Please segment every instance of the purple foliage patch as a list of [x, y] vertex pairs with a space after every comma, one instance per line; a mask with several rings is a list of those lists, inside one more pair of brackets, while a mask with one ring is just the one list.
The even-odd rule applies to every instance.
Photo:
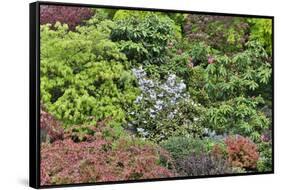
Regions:
[[54, 24], [57, 22], [59, 22], [67, 24], [71, 30], [74, 30], [77, 25], [82, 24], [84, 20], [90, 19], [93, 15], [94, 12], [91, 8], [81, 7], [61, 6], [53, 5], [41, 5], [40, 10], [40, 24], [48, 24], [46, 23]]

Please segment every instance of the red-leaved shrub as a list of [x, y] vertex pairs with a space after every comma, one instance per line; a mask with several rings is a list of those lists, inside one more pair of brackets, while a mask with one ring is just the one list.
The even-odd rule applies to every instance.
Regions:
[[93, 11], [91, 8], [81, 7], [64, 6], [50, 5], [41, 5], [40, 8], [40, 24], [48, 24], [46, 23], [54, 24], [58, 22], [64, 23], [68, 25], [70, 29], [74, 30], [76, 26], [80, 24], [85, 20], [90, 19], [93, 15]]
[[231, 165], [235, 167], [239, 167], [247, 169], [255, 169], [257, 165], [257, 162], [259, 158], [259, 155], [257, 147], [250, 139], [238, 135], [236, 136], [231, 136], [226, 138], [225, 142], [227, 146], [227, 148], [228, 160]]
[[[249, 26], [244, 18], [233, 17], [229, 16], [200, 15], [194, 14], [190, 14], [186, 19], [183, 28], [184, 33], [188, 38], [189, 42], [203, 42], [207, 44], [216, 49], [223, 51], [238, 50], [243, 48], [249, 37], [247, 32], [246, 32], [249, 28]], [[234, 38], [230, 39], [230, 37], [232, 34]], [[211, 64], [212, 61], [208, 60], [208, 63]]]
[[41, 108], [40, 111], [40, 124], [41, 140], [42, 142], [46, 142], [47, 141], [52, 142], [56, 140], [62, 140], [63, 138], [64, 132], [60, 125], [60, 124], [53, 116], [46, 112]]
[[144, 179], [170, 177], [175, 176], [174, 172], [160, 165], [160, 157], [165, 157], [166, 163], [171, 159], [165, 151], [150, 145], [137, 145], [137, 144], [128, 146], [128, 143], [126, 139], [120, 140], [114, 147], [112, 142], [106, 140], [101, 137], [97, 137], [93, 142], [75, 142], [71, 139], [66, 139], [62, 141], [56, 141], [52, 144], [44, 143], [41, 146], [41, 185], [60, 184], [81, 183], [128, 180]]

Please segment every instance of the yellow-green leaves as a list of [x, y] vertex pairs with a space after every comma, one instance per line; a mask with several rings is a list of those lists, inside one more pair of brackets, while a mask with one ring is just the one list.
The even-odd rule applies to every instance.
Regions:
[[267, 19], [257, 18], [259, 19], [251, 18], [253, 19], [248, 19], [248, 21], [251, 27], [251, 32], [250, 39], [252, 40], [256, 40], [260, 42], [266, 50], [269, 55], [272, 55], [272, 21], [271, 19]]
[[124, 70], [127, 64], [125, 55], [121, 53], [118, 44], [111, 41], [106, 33], [109, 23], [104, 21], [95, 26], [89, 26], [79, 27], [76, 32], [68, 31], [65, 25], [55, 24], [55, 30], [51, 30], [48, 26], [41, 26], [41, 65], [40, 69], [41, 73], [41, 99], [47, 110], [67, 126], [75, 124], [94, 124], [98, 121], [108, 118], [109, 122], [113, 125], [118, 126], [124, 121], [126, 112], [125, 108], [132, 104], [138, 93], [138, 89], [132, 85], [135, 79], [130, 71]]

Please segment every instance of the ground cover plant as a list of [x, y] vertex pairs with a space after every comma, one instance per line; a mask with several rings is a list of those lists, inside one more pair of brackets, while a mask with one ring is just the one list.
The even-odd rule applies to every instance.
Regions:
[[40, 91], [41, 105], [40, 114], [41, 148], [41, 185], [71, 184], [181, 177], [266, 172], [272, 172], [272, 63], [272, 20], [267, 18], [255, 18], [175, 13], [64, 6], [41, 5], [40, 20]]

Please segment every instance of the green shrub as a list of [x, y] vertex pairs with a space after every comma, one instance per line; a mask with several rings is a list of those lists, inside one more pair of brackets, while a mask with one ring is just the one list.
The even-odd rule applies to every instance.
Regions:
[[183, 28], [183, 27], [188, 15], [183, 13], [168, 13], [169, 17], [173, 20], [174, 20], [175, 23], [182, 28]]
[[112, 20], [117, 10], [115, 9], [107, 9], [105, 8], [101, 9], [97, 8], [96, 10], [95, 8], [95, 18], [99, 19], [100, 20]]
[[262, 132], [269, 127], [269, 120], [262, 112], [258, 110], [258, 106], [261, 100], [261, 97], [251, 98], [246, 98], [242, 96], [225, 101], [214, 106], [208, 109], [206, 113], [205, 122], [205, 126], [216, 131], [217, 133], [222, 134], [226, 133], [235, 134], [239, 134], [250, 137], [251, 139], [255, 141], [259, 140]]
[[259, 172], [271, 172], [273, 167], [272, 166], [272, 144], [267, 144], [269, 145], [260, 145], [265, 147], [261, 150], [260, 157], [257, 163], [257, 168]]
[[[117, 10], [115, 14], [113, 20], [116, 21], [125, 20], [133, 18], [134, 19], [138, 19], [142, 21], [144, 21], [148, 19], [153, 15], [153, 16], [157, 16], [161, 21], [165, 21], [172, 25], [173, 31], [176, 38], [181, 38], [181, 22], [183, 22], [186, 16], [187, 15], [179, 14], [173, 14], [173, 15], [160, 12], [139, 11], [125, 10]], [[148, 26], [150, 25], [145, 25]]]
[[[265, 105], [264, 99], [259, 92], [263, 85], [270, 84], [272, 69], [270, 64], [267, 60], [268, 57], [264, 49], [256, 42], [248, 42], [246, 50], [229, 57], [225, 55], [223, 56], [215, 56], [215, 60], [210, 64], [206, 68], [201, 79], [206, 81], [203, 87], [208, 96], [210, 103], [206, 112], [206, 118], [205, 126], [212, 129], [216, 130], [216, 132], [223, 133], [227, 132], [251, 137], [251, 139], [255, 141], [260, 138], [261, 132], [265, 129], [269, 127], [269, 120], [260, 108]], [[197, 89], [203, 86], [199, 82], [200, 86]]]
[[124, 121], [126, 113], [125, 108], [130, 106], [133, 102], [138, 94], [138, 89], [134, 86], [135, 79], [131, 72], [126, 70], [126, 56], [120, 52], [117, 44], [109, 40], [109, 27], [110, 23], [104, 21], [97, 25], [93, 25], [77, 28], [78, 32], [69, 32], [66, 25], [57, 24], [55, 30], [51, 30], [49, 25], [41, 26], [41, 65], [40, 69], [41, 77], [41, 99], [47, 110], [49, 112], [66, 125], [81, 124], [87, 123], [94, 124], [99, 121], [109, 117], [112, 125], [119, 125]]
[[218, 101], [225, 100], [242, 95], [251, 95], [258, 89], [260, 85], [264, 84], [268, 84], [270, 82], [272, 70], [271, 65], [268, 61], [268, 56], [265, 50], [261, 46], [258, 42], [251, 41], [247, 43], [247, 48], [245, 51], [235, 54], [232, 56], [220, 55], [214, 56], [214, 60], [211, 64], [209, 63], [206, 69], [206, 81], [207, 83], [205, 87], [210, 95], [213, 101]]
[[259, 172], [269, 172], [273, 170], [272, 163], [273, 165], [272, 156], [272, 142], [270, 141], [266, 142], [262, 142], [258, 144], [258, 147], [260, 155], [259, 159], [257, 163], [257, 168]]
[[193, 45], [192, 45], [188, 51], [189, 54], [191, 59], [190, 59], [192, 66], [194, 66], [199, 65], [199, 64], [203, 66], [207, 66], [208, 62], [209, 55], [211, 52], [211, 50], [209, 46], [208, 46], [203, 42], [199, 42]]
[[161, 146], [170, 152], [171, 156], [176, 160], [182, 158], [191, 154], [209, 153], [213, 151], [214, 146], [223, 142], [217, 141], [215, 141], [211, 139], [206, 138], [204, 139], [195, 138], [188, 136], [179, 136], [177, 137], [171, 137], [168, 139], [160, 143]]
[[128, 136], [124, 130], [121, 126], [110, 127], [107, 123], [111, 123], [107, 120], [103, 120], [96, 123], [96, 125], [76, 125], [69, 127], [65, 130], [65, 138], [69, 138], [76, 142], [92, 141], [96, 139], [97, 138], [101, 138], [101, 137], [106, 140], [112, 142], [114, 142], [120, 139], [120, 138], [124, 138]]
[[166, 15], [160, 13], [156, 13], [136, 11], [126, 11], [120, 10], [115, 13], [114, 20], [116, 25], [112, 31], [110, 37], [113, 41], [120, 42], [121, 48], [126, 55], [134, 62], [147, 65], [148, 64], [155, 64], [160, 65], [166, 63], [168, 59], [167, 53], [168, 45], [174, 43], [175, 38], [180, 38], [180, 28]]
[[185, 80], [188, 81], [187, 86], [188, 86], [188, 90], [192, 98], [197, 102], [207, 107], [211, 104], [211, 98], [205, 86], [207, 82], [206, 76], [207, 77], [205, 69], [201, 66], [192, 67], [194, 66], [190, 63], [187, 64], [189, 68], [188, 71], [188, 75], [189, 77]]
[[182, 176], [192, 176], [207, 175], [211, 175], [226, 174], [234, 172], [233, 171], [227, 160], [226, 153], [226, 148], [224, 143], [220, 140], [216, 140], [209, 138], [205, 138], [201, 139], [188, 136], [180, 136], [178, 137], [171, 137], [167, 140], [160, 143], [160, 146], [167, 150], [171, 155], [175, 161], [175, 166], [178, 173]]
[[248, 19], [248, 20], [250, 27], [250, 39], [253, 40], [259, 41], [263, 46], [266, 50], [269, 55], [271, 56], [272, 54], [272, 21], [271, 19], [253, 18], [252, 19]]

